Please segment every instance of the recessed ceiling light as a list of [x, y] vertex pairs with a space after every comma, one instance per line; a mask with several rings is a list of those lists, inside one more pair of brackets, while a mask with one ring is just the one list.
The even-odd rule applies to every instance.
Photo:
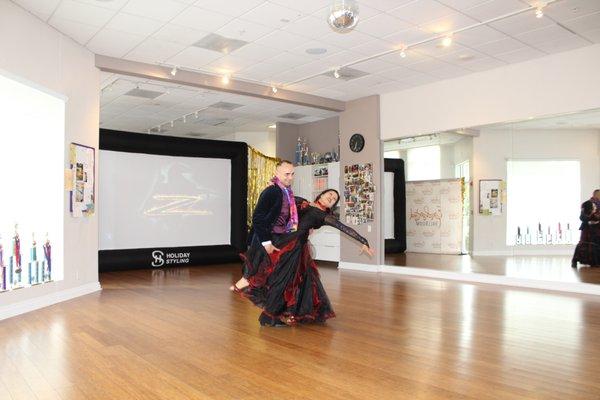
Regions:
[[462, 54], [464, 55], [459, 55], [458, 59], [459, 58], [462, 61], [466, 61], [474, 59], [474, 56], [469, 54]]
[[327, 50], [326, 48], [308, 48], [310, 49], [306, 49], [305, 51], [307, 54], [316, 55], [324, 54], [328, 51]]
[[447, 47], [449, 47], [452, 43], [452, 36], [447, 36], [443, 38], [441, 42], [442, 46]]
[[173, 77], [174, 76], [176, 75], [178, 70], [177, 67], [178, 66], [174, 66], [171, 71], [170, 73]]
[[227, 75], [223, 75], [221, 80], [223, 84], [228, 85], [230, 81], [230, 77]]
[[280, 22], [284, 23], [288, 23], [292, 21], [291, 20], [286, 18], [282, 18], [281, 20], [280, 18]]

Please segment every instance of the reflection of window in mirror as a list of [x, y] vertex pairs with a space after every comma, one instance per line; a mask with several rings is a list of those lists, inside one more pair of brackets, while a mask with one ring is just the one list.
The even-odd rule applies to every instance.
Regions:
[[407, 181], [430, 180], [435, 180], [440, 179], [441, 172], [440, 167], [440, 146], [438, 145], [407, 149]]
[[580, 162], [576, 160], [507, 160], [507, 221], [506, 244], [510, 246], [517, 244], [518, 233], [528, 233], [530, 238], [525, 244], [540, 245], [573, 244], [578, 224], [581, 190], [580, 169]]
[[393, 150], [391, 151], [385, 151], [384, 154], [384, 158], [389, 159], [399, 159], [401, 158], [400, 151], [398, 150]]

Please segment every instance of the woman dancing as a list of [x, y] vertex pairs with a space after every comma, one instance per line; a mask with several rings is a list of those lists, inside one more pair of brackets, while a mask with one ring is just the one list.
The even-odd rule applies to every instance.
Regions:
[[299, 219], [298, 230], [287, 234], [279, 235], [272, 244], [280, 250], [268, 255], [262, 244], [256, 238], [251, 244], [246, 254], [242, 255], [243, 263], [243, 277], [233, 286], [233, 290], [239, 293], [263, 310], [258, 322], [263, 326], [294, 325], [300, 322], [322, 322], [336, 316], [322, 285], [315, 261], [311, 257], [308, 237], [312, 229], [317, 229], [324, 225], [329, 225], [345, 233], [362, 244], [360, 253], [365, 252], [371, 257], [374, 253], [366, 239], [358, 234], [355, 230], [341, 223], [330, 211], [339, 203], [339, 193], [333, 189], [327, 189], [318, 195], [314, 202], [310, 203], [304, 199], [296, 197]]
[[600, 266], [600, 212], [593, 201], [589, 200], [582, 204], [581, 209], [580, 219], [582, 223], [580, 227], [581, 233], [580, 240], [576, 247], [572, 261], [572, 267], [577, 268], [577, 263], [593, 266]]

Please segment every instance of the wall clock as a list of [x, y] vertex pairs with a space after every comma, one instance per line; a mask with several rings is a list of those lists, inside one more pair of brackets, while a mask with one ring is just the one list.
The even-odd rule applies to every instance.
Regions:
[[352, 151], [357, 153], [363, 150], [365, 144], [365, 140], [363, 136], [358, 133], [356, 133], [351, 136], [349, 143], [349, 146]]

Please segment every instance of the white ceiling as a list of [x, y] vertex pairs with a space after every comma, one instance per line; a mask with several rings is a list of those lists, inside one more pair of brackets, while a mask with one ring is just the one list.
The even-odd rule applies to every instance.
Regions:
[[[102, 83], [100, 123], [101, 128], [120, 130], [134, 132], [147, 132], [149, 128], [155, 133], [160, 125], [160, 133], [166, 135], [216, 138], [235, 132], [267, 132], [269, 126], [277, 122], [285, 122], [299, 124], [308, 123], [335, 116], [336, 112], [301, 106], [265, 99], [176, 85], [164, 82], [113, 74], [102, 73]], [[136, 88], [163, 93], [153, 99], [135, 97], [125, 93]], [[242, 106], [231, 111], [210, 107], [221, 101]], [[295, 120], [279, 117], [289, 113], [305, 114], [305, 117]], [[198, 110], [198, 118], [194, 115]], [[186, 116], [185, 124], [182, 116]]]
[[[352, 33], [341, 34], [331, 31], [326, 22], [330, 0], [12, 0], [97, 54], [157, 64], [175, 65], [205, 72], [232, 74], [234, 78], [283, 85], [407, 44], [413, 43], [523, 9], [535, 0], [359, 0], [361, 21]], [[531, 11], [484, 25], [455, 35], [455, 42], [450, 48], [440, 48], [433, 42], [415, 48], [403, 59], [396, 53], [353, 65], [370, 75], [347, 82], [324, 76], [317, 76], [286, 88], [340, 100], [348, 100], [372, 94], [398, 90], [501, 66], [600, 42], [600, 0], [562, 0], [545, 7], [545, 18], [537, 19]], [[243, 40], [250, 43], [227, 55], [190, 46], [211, 32], [230, 38]], [[312, 55], [305, 53], [308, 48], [326, 48], [326, 54]]]
[[551, 129], [555, 130], [568, 129], [600, 129], [600, 109], [552, 116], [540, 118], [534, 118], [522, 121], [511, 123], [505, 123], [486, 126], [486, 128], [501, 129], [524, 130], [536, 130], [540, 129], [547, 130]]

